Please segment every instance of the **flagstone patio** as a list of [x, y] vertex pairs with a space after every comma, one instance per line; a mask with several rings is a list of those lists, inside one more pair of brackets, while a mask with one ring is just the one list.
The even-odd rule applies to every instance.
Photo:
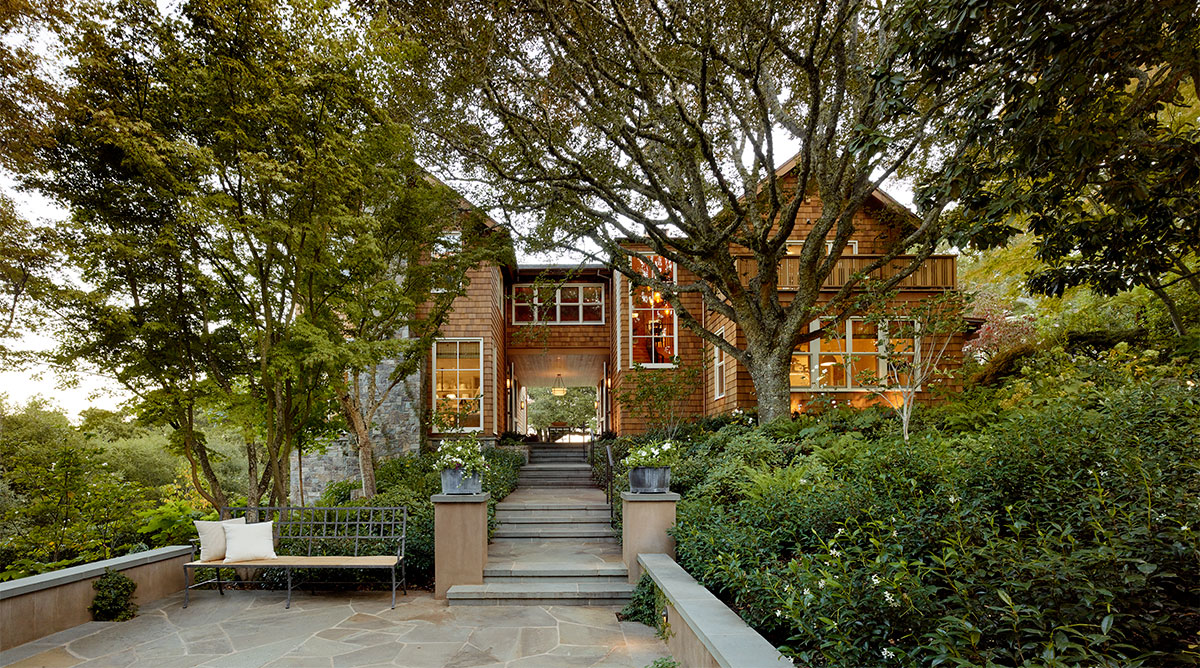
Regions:
[[617, 608], [512, 606], [450, 607], [425, 592], [411, 592], [390, 609], [388, 593], [336, 593], [295, 596], [290, 611], [283, 608], [283, 593], [234, 591], [220, 597], [215, 591], [194, 592], [189, 608], [182, 609], [182, 593], [143, 606], [137, 619], [120, 623], [88, 623], [0, 653], [0, 666], [54, 668], [79, 666], [177, 668], [196, 666], [297, 668], [406, 667], [570, 668], [575, 666], [641, 668], [668, 654], [665, 646], [648, 626], [616, 620]]

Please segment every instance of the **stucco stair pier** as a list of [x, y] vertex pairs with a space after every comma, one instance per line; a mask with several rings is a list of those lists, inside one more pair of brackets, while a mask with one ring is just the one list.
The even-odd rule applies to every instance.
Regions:
[[447, 591], [447, 601], [452, 605], [623, 605], [629, 601], [633, 588], [628, 582], [628, 571], [609, 522], [609, 508], [602, 491], [592, 487], [555, 488], [522, 486], [496, 506], [497, 528], [490, 545], [482, 585], [455, 585]]

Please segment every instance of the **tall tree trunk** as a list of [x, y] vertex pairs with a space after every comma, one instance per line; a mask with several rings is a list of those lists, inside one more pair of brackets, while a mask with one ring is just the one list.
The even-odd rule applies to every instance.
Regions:
[[246, 437], [245, 442], [248, 469], [247, 521], [258, 521], [258, 512], [262, 491], [259, 479], [256, 445], [253, 439]]
[[1185, 326], [1175, 301], [1160, 284], [1154, 283], [1147, 286], [1164, 304], [1167, 309], [1173, 326], [1177, 334], [1182, 337], [1186, 334]]
[[367, 425], [357, 393], [353, 390], [350, 379], [345, 379], [343, 386], [338, 393], [338, 398], [344, 415], [354, 435], [359, 456], [360, 472], [364, 498], [369, 498], [375, 495], [377, 491], [374, 469], [374, 456], [373, 447]]
[[760, 424], [765, 424], [779, 418], [790, 416], [791, 411], [790, 364], [792, 351], [769, 340], [753, 341], [747, 338], [747, 360], [745, 364], [750, 375], [757, 395], [758, 416]]

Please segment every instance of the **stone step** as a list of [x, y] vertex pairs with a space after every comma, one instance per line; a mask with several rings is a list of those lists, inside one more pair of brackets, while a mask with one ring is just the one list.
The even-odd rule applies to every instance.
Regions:
[[609, 511], [505, 511], [497, 510], [495, 518], [501, 524], [531, 524], [562, 523], [575, 524], [582, 523], [609, 522], [611, 518]]
[[538, 543], [571, 544], [581, 541], [592, 543], [617, 545], [618, 541], [615, 535], [605, 536], [577, 536], [573, 535], [567, 536], [503, 536], [493, 535], [492, 543]]
[[589, 511], [610, 513], [610, 506], [606, 503], [568, 502], [523, 502], [503, 501], [496, 505], [497, 512], [506, 512], [510, 511], [517, 512], [555, 511]]
[[568, 583], [546, 582], [528, 583], [514, 582], [510, 583], [486, 583], [482, 585], [454, 585], [447, 590], [447, 601], [449, 605], [576, 605], [601, 606], [622, 605], [629, 602], [634, 586], [628, 583], [606, 582]]
[[595, 535], [606, 536], [605, 530], [611, 531], [611, 525], [607, 518], [596, 520], [592, 519], [578, 522], [545, 521], [539, 522], [502, 522], [496, 526], [495, 535], [506, 537], [531, 534], [536, 531], [545, 536], [559, 537], [561, 535], [576, 535], [576, 532], [585, 532], [589, 535]]
[[553, 488], [576, 487], [580, 486], [580, 481], [574, 480], [537, 480], [535, 481], [521, 481], [521, 487], [540, 488]]
[[591, 468], [585, 463], [542, 463], [538, 464], [528, 464], [520, 469], [520, 473], [537, 472], [566, 471], [574, 472], [591, 473]]
[[493, 534], [493, 539], [510, 538], [526, 538], [530, 539], [539, 538], [565, 538], [585, 540], [614, 537], [613, 530], [607, 522], [601, 522], [575, 525], [540, 524], [536, 525], [502, 524], [498, 526]]
[[519, 578], [524, 581], [539, 578], [550, 578], [556, 581], [572, 578], [580, 582], [584, 582], [599, 578], [619, 578], [623, 581], [627, 581], [628, 571], [624, 564], [619, 561], [587, 564], [573, 563], [538, 563], [528, 564], [516, 563], [505, 566], [487, 565], [484, 570], [484, 577], [489, 580], [496, 578]]

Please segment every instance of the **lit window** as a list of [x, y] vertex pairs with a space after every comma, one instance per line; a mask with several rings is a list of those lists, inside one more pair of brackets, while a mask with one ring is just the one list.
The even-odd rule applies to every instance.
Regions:
[[[720, 398], [726, 395], [726, 362], [727, 358], [726, 353], [722, 348], [714, 345], [714, 374], [715, 398]], [[717, 338], [725, 339], [725, 329], [721, 328], [716, 333]]]
[[433, 352], [435, 381], [434, 386], [435, 410], [450, 423], [466, 431], [481, 430], [483, 421], [481, 396], [482, 380], [482, 339], [440, 339], [434, 342]]
[[[672, 364], [677, 350], [677, 319], [673, 309], [659, 290], [649, 286], [631, 286], [630, 297], [630, 318], [631, 364], [667, 366]], [[675, 267], [672, 261], [652, 255], [650, 260], [662, 275], [673, 282], [675, 278]], [[652, 267], [638, 258], [633, 258], [633, 269], [648, 277], [656, 276]]]
[[[852, 318], [837, 326], [831, 326], [819, 339], [801, 344], [793, 354], [790, 372], [790, 384], [794, 390], [866, 390], [879, 387], [882, 382], [890, 386], [902, 386], [908, 382], [914, 351], [919, 342], [914, 336], [912, 323], [905, 321], [891, 321], [878, 324], [858, 318]], [[819, 327], [819, 323], [812, 323], [813, 330]], [[889, 340], [889, 329], [893, 335]]]
[[[786, 254], [790, 256], [798, 256], [802, 252], [804, 241], [788, 241], [786, 244]], [[843, 255], [854, 255], [858, 254], [858, 240], [849, 240], [843, 251]], [[826, 240], [825, 245], [827, 254], [832, 252], [833, 240]]]
[[604, 293], [603, 286], [599, 284], [566, 284], [558, 287], [523, 284], [513, 286], [513, 324], [539, 323], [546, 324], [604, 324]]

